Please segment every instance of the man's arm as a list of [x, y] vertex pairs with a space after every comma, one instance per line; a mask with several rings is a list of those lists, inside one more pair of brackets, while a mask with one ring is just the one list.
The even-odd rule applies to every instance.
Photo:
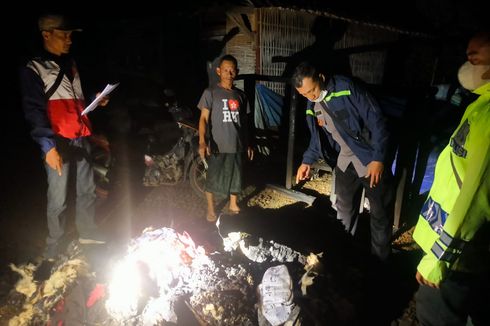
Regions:
[[45, 154], [55, 146], [54, 133], [51, 128], [51, 125], [47, 115], [47, 108], [43, 82], [39, 76], [31, 69], [27, 67], [22, 67], [20, 74], [21, 102], [25, 118], [31, 128], [31, 136], [35, 142], [39, 144], [43, 153]]
[[[467, 135], [472, 141], [465, 144], [468, 152], [466, 166], [467, 166], [461, 188], [452, 207], [448, 209], [447, 218], [440, 233], [434, 233], [424, 215], [420, 216], [413, 236], [415, 241], [421, 246], [425, 253], [417, 268], [418, 273], [417, 280], [422, 284], [435, 287], [444, 279], [446, 270], [454, 264], [465, 249], [465, 244], [471, 240], [484, 222], [490, 220], [490, 134], [488, 127], [490, 120], [490, 114], [480, 116], [472, 124], [470, 132], [477, 132], [473, 135]], [[435, 179], [429, 195], [435, 198], [436, 203], [430, 207], [439, 207], [438, 200], [447, 196], [446, 191], [454, 191], [448, 188], [448, 178], [444, 175], [452, 172], [445, 171], [442, 178]], [[445, 168], [453, 172], [450, 162], [450, 156], [445, 155]], [[445, 153], [441, 153], [438, 163], [441, 158]], [[437, 256], [433, 253], [436, 247]], [[436, 170], [441, 168], [436, 166]], [[444, 172], [440, 170], [439, 174]]]
[[364, 122], [371, 134], [370, 144], [373, 148], [372, 161], [377, 161], [384, 162], [386, 158], [388, 149], [389, 133], [387, 127], [387, 122], [385, 116], [373, 95], [366, 90], [354, 84], [351, 85], [353, 97], [356, 103], [355, 104], [358, 109], [358, 114]]
[[45, 157], [45, 162], [61, 176], [63, 161], [57, 150], [53, 132], [47, 114], [46, 101], [44, 87], [42, 80], [33, 70], [27, 67], [22, 67], [20, 78], [21, 86], [21, 101], [25, 118], [31, 127], [31, 136], [36, 143], [38, 143]]
[[367, 166], [367, 171], [366, 178], [370, 178], [370, 187], [373, 187], [380, 182], [381, 177], [385, 167], [384, 164], [386, 159], [388, 148], [389, 134], [386, 123], [387, 123], [386, 119], [378, 103], [372, 95], [368, 91], [353, 84], [352, 88], [359, 114], [371, 134], [370, 144], [373, 149], [372, 157], [370, 162]]
[[313, 111], [311, 110], [307, 110], [306, 115], [306, 121], [310, 134], [310, 140], [308, 146], [303, 155], [302, 163], [309, 165], [313, 164], [317, 160], [322, 157], [322, 153], [321, 146], [319, 139], [317, 121]]
[[199, 121], [199, 154], [202, 159], [205, 159], [206, 155], [210, 155], [210, 149], [207, 143], [206, 136], [206, 132], [208, 127], [210, 110], [206, 108], [201, 108], [201, 113]]
[[302, 180], [304, 180], [309, 177], [310, 173], [311, 165], [320, 158], [322, 157], [321, 145], [319, 140], [318, 129], [316, 118], [312, 110], [307, 110], [306, 115], [306, 120], [310, 133], [310, 139], [308, 147], [305, 151], [303, 155], [303, 159], [301, 164], [297, 171], [296, 178], [296, 183], [298, 183]]
[[[453, 249], [459, 243], [464, 243], [470, 241], [479, 229], [475, 224], [470, 229], [464, 225], [469, 217], [482, 216], [480, 223], [484, 223], [484, 217], [490, 218], [490, 210], [488, 200], [490, 197], [490, 166], [489, 154], [486, 154], [486, 166], [483, 171], [477, 166], [469, 170], [453, 209], [448, 215], [441, 234], [448, 238], [447, 234], [458, 235], [451, 240], [442, 242], [441, 238], [437, 237], [430, 247], [427, 244], [424, 249], [425, 254], [422, 258], [417, 267], [416, 280], [421, 284], [435, 288], [439, 288], [440, 282], [444, 280], [447, 271], [456, 261], [463, 251], [464, 247], [458, 250]], [[435, 256], [431, 249], [437, 244], [445, 252], [451, 252], [450, 259]], [[418, 227], [422, 228], [426, 225], [418, 225], [427, 221], [419, 220], [416, 229], [416, 233]], [[414, 233], [414, 239], [419, 243], [419, 234]], [[487, 151], [483, 150], [479, 152], [483, 153], [488, 152], [490, 149], [488, 146]]]

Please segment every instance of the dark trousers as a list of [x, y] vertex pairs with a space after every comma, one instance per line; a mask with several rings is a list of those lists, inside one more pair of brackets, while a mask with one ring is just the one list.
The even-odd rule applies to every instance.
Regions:
[[394, 211], [394, 201], [393, 178], [391, 172], [387, 167], [382, 175], [380, 183], [371, 189], [369, 186], [370, 178], [359, 177], [352, 164], [349, 165], [344, 173], [336, 166], [335, 186], [337, 217], [343, 224], [348, 232], [354, 235], [356, 230], [362, 191], [364, 187], [366, 197], [369, 199], [370, 209], [371, 252], [381, 260], [386, 260], [391, 252], [392, 223]]
[[[455, 272], [450, 275], [440, 284], [440, 289], [436, 289], [421, 285], [416, 294], [416, 312], [420, 325], [425, 326], [434, 326], [438, 325], [451, 326], [458, 326], [473, 325], [477, 326], [490, 325], [490, 273], [477, 275]], [[468, 323], [468, 317], [471, 317], [471, 323]]]
[[243, 153], [217, 153], [211, 155], [208, 159], [208, 167], [205, 188], [207, 192], [228, 196], [231, 194], [240, 194], [242, 187], [242, 179]]

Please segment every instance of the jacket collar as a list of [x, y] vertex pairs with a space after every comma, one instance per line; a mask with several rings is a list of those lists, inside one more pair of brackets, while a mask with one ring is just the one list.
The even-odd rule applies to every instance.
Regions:
[[490, 81], [485, 84], [474, 90], [472, 92], [479, 95], [490, 94]]

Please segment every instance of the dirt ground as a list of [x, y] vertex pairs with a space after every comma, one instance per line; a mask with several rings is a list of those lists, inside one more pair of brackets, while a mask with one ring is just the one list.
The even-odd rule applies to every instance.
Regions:
[[[394, 241], [395, 252], [389, 264], [381, 266], [369, 253], [368, 216], [362, 214], [359, 235], [353, 238], [345, 234], [330, 205], [329, 199], [331, 178], [328, 173], [308, 182], [299, 190], [317, 198], [312, 206], [299, 202], [279, 191], [272, 189], [268, 184], [282, 185], [282, 166], [277, 162], [266, 163], [259, 161], [247, 167], [246, 186], [240, 200], [242, 211], [238, 216], [223, 216], [224, 225], [228, 228], [242, 231], [280, 243], [306, 254], [323, 252], [324, 275], [334, 297], [325, 299], [331, 301], [336, 318], [346, 325], [370, 324], [375, 325], [416, 325], [412, 298], [417, 286], [414, 279], [415, 268], [419, 253], [412, 241], [410, 230], [404, 233]], [[108, 252], [115, 252], [123, 250], [131, 238], [139, 235], [147, 227], [171, 227], [180, 232], [187, 231], [196, 243], [210, 251], [222, 249], [222, 242], [215, 225], [205, 220], [205, 200], [194, 193], [187, 182], [175, 186], [143, 187], [141, 181], [143, 170], [141, 151], [121, 145], [117, 153], [117, 166], [109, 198], [98, 202], [98, 220], [100, 225], [111, 237], [112, 243]], [[21, 265], [30, 262], [38, 262], [46, 234], [44, 193], [45, 185], [43, 172], [37, 161], [29, 160], [26, 168], [29, 173], [10, 177], [11, 190], [2, 200], [2, 225], [0, 245], [0, 324], [4, 325], [19, 309], [20, 302], [12, 301], [13, 286], [19, 277], [9, 268], [9, 264]], [[102, 271], [105, 259], [92, 262], [91, 268]], [[226, 199], [217, 203], [219, 208], [226, 207]], [[73, 225], [69, 231], [74, 234]], [[34, 146], [26, 142], [28, 148]]]

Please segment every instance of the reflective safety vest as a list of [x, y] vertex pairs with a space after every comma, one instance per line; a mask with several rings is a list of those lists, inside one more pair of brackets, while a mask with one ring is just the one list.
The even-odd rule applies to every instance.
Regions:
[[459, 259], [469, 241], [471, 241], [478, 230], [484, 223], [490, 221], [490, 82], [474, 91], [480, 97], [467, 107], [459, 125], [451, 137], [449, 143], [441, 153], [436, 163], [434, 182], [420, 214], [413, 236], [414, 240], [419, 244], [426, 254], [420, 262], [417, 269], [427, 281], [438, 283], [444, 279], [445, 274], [449, 269], [458, 270], [462, 269]]
[[[85, 103], [79, 75], [74, 63], [71, 68], [73, 76], [72, 82], [65, 73], [61, 81], [47, 101], [47, 115], [54, 133], [63, 137], [71, 139], [91, 135], [91, 130], [90, 121], [86, 115], [82, 116], [81, 113], [84, 109]], [[44, 84], [45, 92], [47, 92], [55, 82], [61, 70], [59, 65], [56, 62], [48, 60], [31, 60], [27, 66], [40, 76]]]

